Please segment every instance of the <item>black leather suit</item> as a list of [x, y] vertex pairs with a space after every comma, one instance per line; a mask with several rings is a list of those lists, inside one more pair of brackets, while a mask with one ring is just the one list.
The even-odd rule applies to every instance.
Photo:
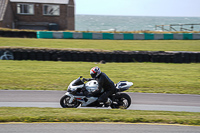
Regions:
[[[116, 89], [114, 82], [104, 73], [102, 71], [101, 74], [97, 77], [93, 79], [97, 80], [98, 84], [98, 89], [92, 92], [93, 97], [94, 96], [98, 96], [101, 92], [103, 87], [104, 91], [103, 94], [99, 97], [98, 101], [101, 102], [106, 102], [108, 97], [114, 93], [115, 93]], [[91, 78], [90, 80], [92, 80]]]

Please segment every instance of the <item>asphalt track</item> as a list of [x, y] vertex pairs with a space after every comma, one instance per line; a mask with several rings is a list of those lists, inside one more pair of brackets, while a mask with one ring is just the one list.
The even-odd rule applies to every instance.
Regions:
[[[68, 132], [79, 133], [100, 133], [104, 132], [109, 133], [120, 133], [124, 132], [129, 133], [147, 133], [145, 132], [158, 133], [200, 133], [200, 126], [193, 126], [171, 125], [165, 125], [143, 124], [127, 124], [117, 123], [119, 124], [113, 123], [0, 123], [0, 133], [14, 133], [12, 132], [21, 133], [28, 133], [26, 132], [33, 133], [64, 133]], [[200, 112], [200, 95], [190, 95], [168, 94], [158, 94], [136, 93], [127, 93], [131, 96], [132, 104], [129, 109], [138, 110], [157, 110], [178, 111]], [[49, 107], [53, 107], [60, 108], [59, 102], [60, 98], [64, 95], [65, 91], [43, 91], [21, 90], [0, 90], [0, 107]]]
[[190, 126], [170, 125], [163, 125], [143, 124], [122, 124], [102, 123], [25, 123], [27, 124], [22, 123], [18, 123], [16, 124], [0, 124], [0, 133], [103, 133], [153, 133], [200, 133], [200, 127], [196, 126]]
[[[200, 112], [200, 95], [179, 94], [164, 94], [144, 93], [127, 93], [131, 96], [132, 102], [132, 103], [129, 109], [134, 110], [153, 110], [172, 111], [179, 111], [196, 112]], [[50, 91], [22, 90], [0, 90], [0, 107], [51, 107], [60, 108], [59, 102], [60, 98], [64, 95], [65, 91]]]

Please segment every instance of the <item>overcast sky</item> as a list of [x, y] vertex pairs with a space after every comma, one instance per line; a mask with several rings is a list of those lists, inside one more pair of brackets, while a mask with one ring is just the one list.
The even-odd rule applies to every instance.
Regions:
[[196, 17], [200, 17], [200, 0], [75, 0], [76, 8], [76, 14], [100, 15], [114, 15], [133, 16], [179, 16]]

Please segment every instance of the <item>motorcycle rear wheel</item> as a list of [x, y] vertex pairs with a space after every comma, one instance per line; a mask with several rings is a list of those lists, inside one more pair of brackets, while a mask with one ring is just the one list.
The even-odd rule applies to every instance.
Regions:
[[79, 103], [75, 98], [72, 103], [69, 103], [70, 97], [66, 95], [65, 95], [60, 99], [60, 103], [61, 107], [66, 108], [76, 108], [80, 105], [80, 101]]
[[119, 93], [121, 94], [117, 94], [117, 97], [116, 95], [115, 99], [111, 105], [111, 108], [116, 109], [126, 109], [130, 106], [131, 102], [131, 99], [129, 95], [125, 93]]

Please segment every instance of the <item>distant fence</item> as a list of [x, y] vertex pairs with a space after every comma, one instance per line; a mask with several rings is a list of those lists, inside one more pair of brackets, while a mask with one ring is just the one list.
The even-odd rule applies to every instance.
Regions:
[[117, 40], [200, 40], [200, 34], [198, 33], [186, 33], [168, 34], [157, 34], [143, 33], [139, 34], [127, 33], [93, 33], [75, 32], [61, 32], [43, 31], [38, 31], [37, 34], [37, 38], [41, 38], [56, 39], [97, 39], [102, 40], [100, 39]]
[[174, 63], [199, 63], [200, 61], [200, 52], [172, 52], [156, 51], [152, 52], [148, 51], [134, 51], [126, 52], [122, 51], [104, 52], [81, 51], [58, 50], [50, 49], [30, 49], [10, 48], [1, 48], [0, 51], [0, 56], [4, 56], [5, 55], [5, 51], [7, 51], [7, 53], [12, 53], [13, 57], [14, 58], [8, 58], [6, 59], [23, 60], [29, 60], [50, 61], [74, 61], [95, 62], [99, 62], [103, 60], [107, 62], [153, 62]]
[[168, 31], [178, 31], [179, 28], [179, 31], [190, 31], [188, 32], [193, 31], [194, 31], [194, 26], [198, 26], [199, 28], [200, 24], [170, 24], [168, 25], [155, 25], [155, 30]]

